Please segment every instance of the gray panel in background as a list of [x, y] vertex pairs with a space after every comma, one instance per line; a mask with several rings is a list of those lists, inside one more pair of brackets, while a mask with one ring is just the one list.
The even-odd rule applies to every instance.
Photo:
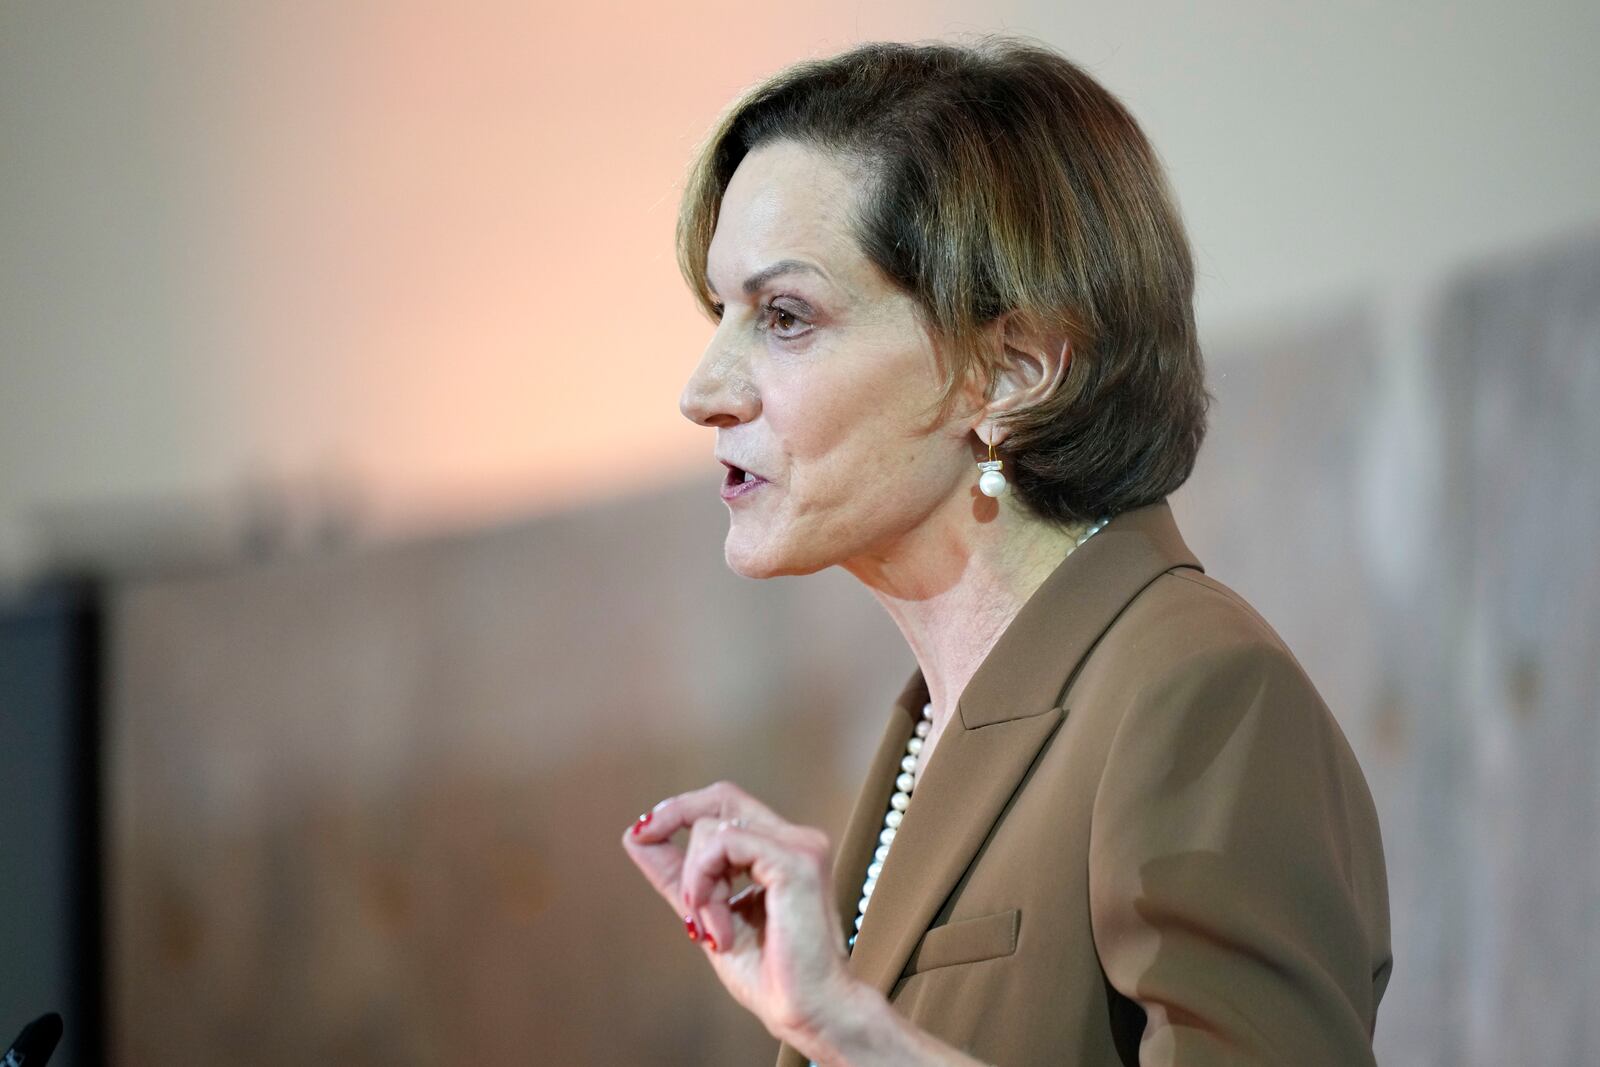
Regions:
[[1433, 783], [1455, 799], [1450, 839], [1462, 842], [1468, 881], [1439, 887], [1466, 907], [1457, 936], [1468, 982], [1458, 989], [1453, 1019], [1469, 1037], [1468, 1053], [1453, 1063], [1600, 1064], [1600, 543], [1600, 242], [1591, 241], [1476, 271], [1453, 287], [1441, 309], [1440, 376], [1447, 379], [1451, 522], [1462, 547], [1460, 613], [1453, 621], [1459, 698], [1453, 723], [1462, 757], [1457, 778]]

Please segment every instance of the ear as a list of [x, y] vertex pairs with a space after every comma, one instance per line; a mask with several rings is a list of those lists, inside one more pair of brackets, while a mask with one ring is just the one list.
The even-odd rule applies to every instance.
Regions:
[[[1060, 330], [1045, 330], [1030, 322], [1019, 311], [1005, 313], [995, 324], [999, 356], [995, 369], [992, 395], [979, 414], [979, 421], [975, 426], [983, 439], [990, 417], [1022, 411], [1043, 401], [1059, 388], [1065, 379], [1073, 354], [1072, 340]], [[1005, 430], [994, 423], [994, 445], [1004, 441]]]

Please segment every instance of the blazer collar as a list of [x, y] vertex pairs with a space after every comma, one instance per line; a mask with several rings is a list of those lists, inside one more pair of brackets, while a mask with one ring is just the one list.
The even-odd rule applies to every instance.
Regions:
[[[917, 944], [972, 861], [1038, 753], [1067, 712], [1060, 699], [1077, 666], [1126, 605], [1157, 576], [1176, 567], [1201, 567], [1181, 538], [1168, 505], [1163, 501], [1119, 515], [1057, 567], [1024, 605], [971, 678], [920, 780], [877, 885], [850, 962], [855, 974], [888, 995]], [[867, 865], [875, 848], [901, 755], [929, 694], [919, 667], [901, 692], [835, 860], [835, 901], [849, 935]]]
[[1161, 502], [1120, 514], [1057, 566], [1021, 609], [969, 681], [957, 704], [962, 725], [970, 730], [1046, 710], [1056, 702], [1078, 663], [1126, 604], [1156, 576], [1175, 567], [1202, 568], [1182, 539], [1167, 502]]

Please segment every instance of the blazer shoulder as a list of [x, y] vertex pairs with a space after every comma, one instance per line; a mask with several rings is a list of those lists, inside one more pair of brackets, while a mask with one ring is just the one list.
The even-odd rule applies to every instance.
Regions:
[[1139, 669], [1131, 675], [1147, 677], [1165, 667], [1196, 664], [1221, 658], [1236, 664], [1252, 659], [1285, 662], [1303, 677], [1304, 671], [1285, 642], [1264, 617], [1236, 591], [1196, 569], [1183, 567], [1162, 573], [1135, 597], [1104, 635], [1104, 650], [1112, 660], [1130, 655], [1138, 659]]
[[1069, 701], [1119, 738], [1109, 754], [1113, 764], [1131, 751], [1193, 752], [1234, 734], [1244, 720], [1252, 722], [1251, 744], [1281, 766], [1302, 766], [1317, 762], [1343, 782], [1365, 817], [1376, 818], [1356, 756], [1338, 721], [1305, 669], [1276, 631], [1244, 598], [1223, 583], [1191, 569], [1182, 568], [1163, 573], [1135, 598], [1103, 636], [1101, 644], [1078, 677]]
[[[1312, 807], [1319, 818], [1336, 817], [1345, 848], [1370, 857], [1373, 871], [1363, 873], [1362, 880], [1382, 886], [1380, 837], [1375, 807], [1357, 756], [1332, 710], [1282, 638], [1248, 602], [1222, 583], [1187, 568], [1164, 573], [1140, 594], [1105, 635], [1102, 653], [1084, 674], [1076, 708], [1100, 724], [1107, 746], [1101, 789], [1145, 788], [1161, 776], [1202, 777], [1200, 768], [1226, 750], [1234, 752], [1236, 776], [1224, 790], [1214, 772], [1209, 781], [1224, 794], [1259, 792], [1258, 800], [1286, 811], [1283, 798], [1321, 796]], [[1352, 866], [1367, 866], [1362, 858], [1350, 858]]]
[[1329, 708], [1278, 634], [1241, 596], [1221, 583], [1185, 568], [1164, 573], [1135, 598], [1105, 635], [1073, 708], [1105, 748], [1093, 804], [1090, 854], [1092, 922], [1096, 946], [1113, 988], [1146, 1010], [1145, 1045], [1171, 1052], [1159, 1062], [1371, 1063], [1371, 1031], [1392, 963], [1384, 857], [1377, 815], [1358, 762]]

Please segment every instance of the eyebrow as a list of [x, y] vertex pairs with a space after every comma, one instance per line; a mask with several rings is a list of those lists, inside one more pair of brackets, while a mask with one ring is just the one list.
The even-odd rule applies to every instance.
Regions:
[[[787, 259], [776, 262], [749, 276], [741, 285], [745, 295], [753, 295], [774, 278], [788, 273], [807, 272], [815, 274], [826, 279], [826, 275], [818, 268], [804, 261], [792, 259]], [[713, 295], [719, 295], [707, 275], [706, 282], [707, 287]]]

